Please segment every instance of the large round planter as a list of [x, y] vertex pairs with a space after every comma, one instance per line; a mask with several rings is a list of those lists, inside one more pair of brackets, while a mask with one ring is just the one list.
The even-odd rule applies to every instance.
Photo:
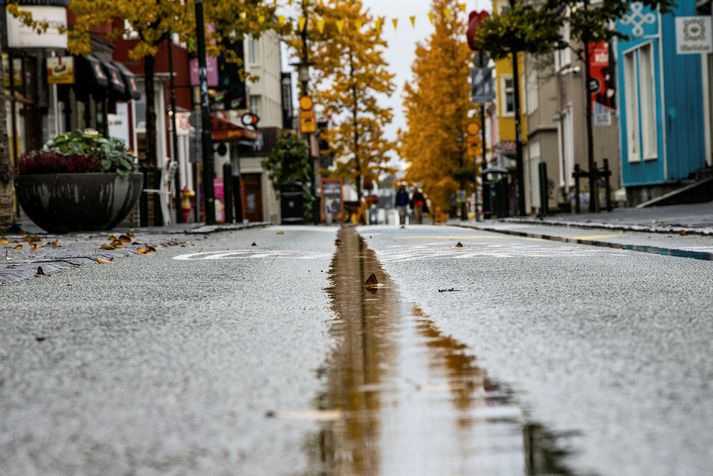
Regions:
[[133, 209], [141, 193], [143, 184], [143, 176], [140, 172], [131, 174], [125, 179], [113, 173], [65, 173], [63, 174], [42, 174], [20, 175], [16, 176], [16, 191], [19, 202], [26, 213], [38, 226], [51, 233], [65, 233], [73, 231], [95, 231], [112, 229], [122, 222]]

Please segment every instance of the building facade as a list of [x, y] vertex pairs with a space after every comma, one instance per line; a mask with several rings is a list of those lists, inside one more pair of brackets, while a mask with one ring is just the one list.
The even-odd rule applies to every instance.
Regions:
[[662, 15], [658, 12], [647, 9], [641, 2], [632, 3], [629, 13], [617, 21], [616, 28], [627, 36], [628, 40], [618, 41], [616, 48], [618, 60], [617, 73], [619, 96], [622, 176], [629, 204], [641, 203], [675, 189], [710, 162], [710, 115], [706, 115], [706, 106], [711, 100], [704, 95], [708, 85], [707, 74], [705, 81], [702, 55], [677, 53], [676, 18], [696, 16], [695, 0], [682, 0], [673, 8], [673, 14]]

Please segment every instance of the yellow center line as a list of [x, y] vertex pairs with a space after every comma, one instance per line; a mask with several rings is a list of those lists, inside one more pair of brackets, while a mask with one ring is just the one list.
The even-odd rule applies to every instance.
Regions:
[[571, 238], [578, 240], [594, 240], [601, 239], [616, 238], [624, 236], [626, 236], [622, 233], [618, 233], [616, 234], [612, 234], [590, 235], [586, 235], [574, 237]]

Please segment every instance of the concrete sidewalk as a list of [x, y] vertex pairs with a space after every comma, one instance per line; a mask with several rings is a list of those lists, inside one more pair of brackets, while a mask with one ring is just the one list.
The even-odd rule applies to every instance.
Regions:
[[542, 219], [534, 217], [516, 218], [509, 218], [500, 221], [516, 223], [587, 228], [595, 228], [652, 233], [683, 233], [713, 236], [713, 203], [681, 205], [647, 208], [628, 208], [616, 209], [611, 212], [573, 214], [552, 216]]

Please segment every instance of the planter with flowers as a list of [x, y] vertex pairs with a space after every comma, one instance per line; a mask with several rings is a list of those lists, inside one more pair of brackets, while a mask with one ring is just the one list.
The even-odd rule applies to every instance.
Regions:
[[17, 197], [24, 211], [40, 227], [51, 233], [64, 233], [74, 231], [86, 231], [107, 230], [115, 227], [125, 219], [134, 207], [142, 191], [143, 175], [138, 172], [137, 161], [121, 140], [104, 138], [96, 131], [89, 129], [63, 134], [51, 139], [39, 150], [26, 153], [20, 160], [16, 182]]

